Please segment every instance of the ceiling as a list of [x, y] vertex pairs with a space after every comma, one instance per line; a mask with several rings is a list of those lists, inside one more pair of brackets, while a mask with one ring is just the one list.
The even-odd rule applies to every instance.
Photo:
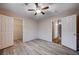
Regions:
[[0, 3], [0, 13], [4, 13], [10, 16], [17, 16], [25, 18], [29, 18], [34, 20], [38, 20], [47, 19], [51, 17], [55, 17], [60, 16], [58, 17], [63, 16], [64, 16], [77, 13], [78, 15], [79, 13], [78, 9], [79, 11], [79, 4], [77, 3], [39, 3], [40, 7], [41, 5], [42, 7], [47, 5], [48, 7], [49, 5], [49, 9], [45, 11], [45, 15], [39, 14], [35, 16], [34, 13], [35, 12], [29, 11], [26, 10], [33, 8], [34, 10], [36, 8], [34, 3], [30, 3], [26, 5], [23, 3]]

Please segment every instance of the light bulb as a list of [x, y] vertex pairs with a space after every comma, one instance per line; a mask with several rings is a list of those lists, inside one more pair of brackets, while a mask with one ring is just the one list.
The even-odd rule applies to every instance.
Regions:
[[37, 13], [41, 13], [41, 10], [37, 9], [36, 11]]

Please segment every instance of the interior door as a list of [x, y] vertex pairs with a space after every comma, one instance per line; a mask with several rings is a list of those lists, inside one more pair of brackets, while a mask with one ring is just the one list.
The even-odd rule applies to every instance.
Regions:
[[6, 38], [5, 42], [6, 40], [5, 44], [6, 42], [6, 47], [12, 46], [13, 44], [13, 40], [14, 42], [13, 37], [13, 18], [11, 17], [6, 16], [6, 29], [5, 36]]
[[1, 49], [14, 45], [13, 44], [13, 18], [11, 17], [6, 16], [2, 15], [1, 16], [1, 24], [2, 22], [1, 27], [1, 33], [2, 31], [1, 36], [2, 34], [1, 42], [2, 40], [1, 46], [2, 44]]
[[73, 16], [70, 16], [62, 18], [62, 45], [63, 45], [70, 48], [74, 50], [77, 50], [76, 43], [76, 15], [71, 15]]

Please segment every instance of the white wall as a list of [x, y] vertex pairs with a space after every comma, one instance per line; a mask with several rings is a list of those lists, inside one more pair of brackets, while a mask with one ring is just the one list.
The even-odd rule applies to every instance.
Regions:
[[[58, 28], [56, 23], [57, 23], [58, 18], [57, 17], [53, 17], [55, 18], [51, 18], [46, 20], [40, 20], [38, 23], [38, 38], [46, 40], [52, 42], [52, 38], [57, 38], [58, 36]], [[52, 25], [54, 25], [54, 32], [51, 30], [53, 29]], [[52, 33], [54, 33], [54, 37], [52, 37]], [[54, 22], [54, 24], [51, 23]]]
[[47, 19], [49, 20], [43, 20], [39, 21], [38, 26], [38, 38], [41, 39], [52, 42], [52, 23], [51, 19]]
[[37, 22], [35, 20], [27, 19], [23, 19], [23, 42], [29, 41], [37, 38]]

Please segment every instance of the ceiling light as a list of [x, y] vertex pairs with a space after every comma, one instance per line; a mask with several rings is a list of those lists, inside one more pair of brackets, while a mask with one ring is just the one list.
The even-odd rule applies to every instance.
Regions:
[[41, 10], [37, 9], [36, 11], [37, 13], [41, 13]]

